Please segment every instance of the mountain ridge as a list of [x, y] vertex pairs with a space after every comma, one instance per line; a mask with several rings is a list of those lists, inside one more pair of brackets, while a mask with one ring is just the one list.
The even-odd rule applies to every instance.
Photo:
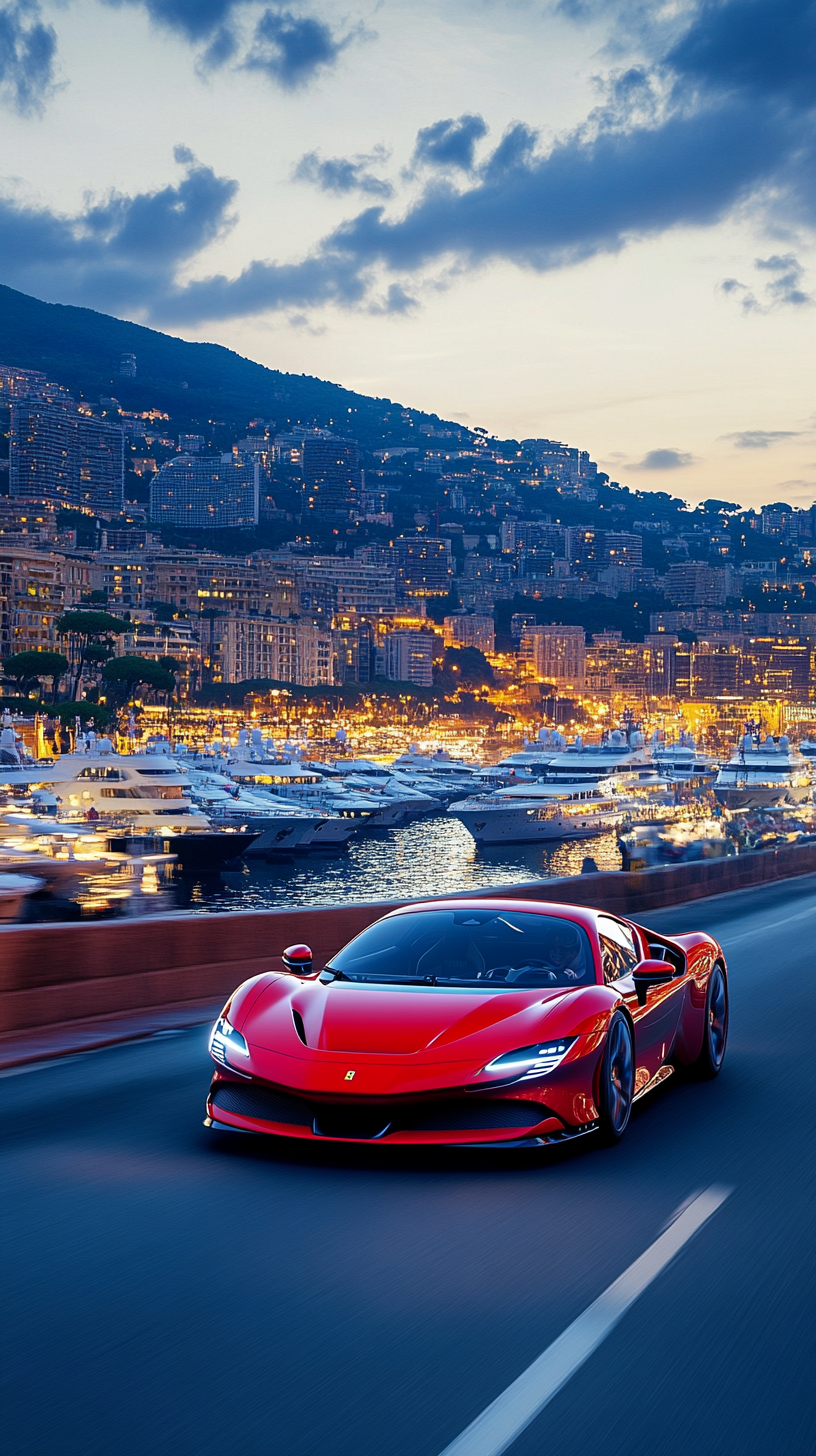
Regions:
[[[95, 404], [101, 395], [113, 393], [125, 410], [164, 409], [178, 429], [197, 429], [216, 419], [234, 433], [243, 434], [251, 417], [271, 420], [279, 431], [296, 424], [330, 426], [359, 440], [363, 448], [409, 443], [419, 435], [418, 424], [445, 425], [468, 439], [471, 432], [461, 425], [386, 399], [367, 396], [315, 376], [292, 374], [269, 368], [219, 344], [192, 342], [88, 308], [46, 302], [0, 284], [0, 363], [40, 371]], [[138, 364], [135, 379], [118, 374], [120, 355], [134, 352]]]

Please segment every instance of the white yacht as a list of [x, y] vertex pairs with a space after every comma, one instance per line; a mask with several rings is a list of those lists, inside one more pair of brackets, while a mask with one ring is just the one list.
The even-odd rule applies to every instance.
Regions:
[[210, 826], [207, 816], [191, 799], [189, 782], [176, 763], [166, 755], [153, 753], [118, 755], [107, 737], [96, 740], [90, 751], [67, 754], [51, 762], [44, 760], [16, 768], [4, 765], [0, 773], [3, 784], [11, 788], [45, 786], [55, 794], [59, 816], [63, 820], [86, 818], [112, 824], [132, 824], [145, 834], [166, 828], [174, 832], [207, 831]]
[[661, 742], [656, 733], [653, 737], [652, 745], [653, 756], [658, 768], [670, 783], [686, 783], [690, 780], [694, 780], [702, 784], [713, 783], [719, 766], [716, 760], [699, 749], [692, 734], [682, 729], [676, 742]]
[[431, 755], [422, 755], [413, 744], [407, 752], [395, 759], [389, 768], [398, 782], [429, 794], [445, 806], [463, 795], [485, 787], [479, 764], [453, 759], [441, 748]]
[[744, 735], [736, 752], [719, 771], [714, 786], [715, 797], [727, 809], [763, 808], [778, 805], [802, 803], [809, 798], [811, 790], [810, 763], [791, 743], [786, 734], [777, 739], [770, 735], [761, 743], [758, 734], [748, 731]]
[[340, 760], [335, 762], [334, 768], [348, 788], [372, 794], [392, 803], [396, 804], [404, 822], [439, 812], [442, 806], [438, 797], [399, 778], [389, 768], [369, 760]]
[[206, 813], [214, 826], [227, 828], [240, 827], [254, 831], [258, 836], [245, 852], [248, 856], [265, 858], [275, 854], [286, 853], [301, 849], [327, 816], [300, 806], [277, 801], [270, 796], [245, 792], [232, 778], [208, 768], [194, 767], [187, 770], [193, 799]]
[[229, 774], [241, 787], [260, 797], [269, 798], [280, 806], [299, 805], [320, 815], [320, 820], [299, 843], [299, 849], [338, 849], [345, 846], [353, 834], [365, 825], [371, 814], [370, 804], [360, 795], [345, 795], [342, 790], [336, 791], [323, 776], [299, 764], [287, 762], [254, 762], [248, 759], [233, 761], [229, 766]]
[[622, 810], [614, 791], [614, 780], [595, 780], [567, 786], [539, 782], [502, 788], [493, 793], [473, 796], [449, 806], [448, 813], [459, 819], [480, 847], [519, 843], [529, 843], [591, 837], [616, 827], [622, 819]]
[[541, 727], [535, 739], [531, 741], [525, 738], [523, 748], [508, 755], [499, 761], [497, 768], [512, 772], [514, 777], [530, 776], [534, 778], [543, 774], [552, 760], [567, 748], [567, 740], [558, 730]]

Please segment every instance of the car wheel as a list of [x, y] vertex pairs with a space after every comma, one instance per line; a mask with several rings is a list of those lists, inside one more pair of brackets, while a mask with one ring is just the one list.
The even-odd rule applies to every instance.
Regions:
[[709, 1079], [717, 1076], [722, 1066], [726, 1049], [729, 1018], [728, 990], [725, 972], [719, 964], [715, 964], [711, 972], [706, 996], [703, 1046], [694, 1068], [698, 1076]]
[[629, 1121], [635, 1090], [635, 1061], [633, 1035], [628, 1019], [620, 1012], [616, 1012], [611, 1019], [601, 1066], [598, 1104], [599, 1108], [599, 1127], [603, 1142], [608, 1145], [616, 1143], [622, 1138]]

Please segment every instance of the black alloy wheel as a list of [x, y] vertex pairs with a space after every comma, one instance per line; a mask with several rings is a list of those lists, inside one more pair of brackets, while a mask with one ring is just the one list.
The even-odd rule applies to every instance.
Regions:
[[728, 991], [725, 972], [718, 962], [711, 971], [706, 997], [703, 1045], [695, 1069], [700, 1077], [710, 1079], [719, 1075], [725, 1056], [729, 1019]]
[[629, 1022], [622, 1012], [617, 1011], [613, 1016], [608, 1031], [606, 1045], [600, 1068], [599, 1103], [599, 1127], [603, 1143], [616, 1144], [622, 1137], [628, 1125], [635, 1091], [635, 1061], [633, 1035]]

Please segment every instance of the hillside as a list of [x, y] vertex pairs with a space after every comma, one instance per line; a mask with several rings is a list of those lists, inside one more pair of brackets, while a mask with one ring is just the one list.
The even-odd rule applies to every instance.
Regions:
[[[0, 362], [41, 371], [91, 401], [112, 393], [126, 410], [160, 409], [169, 414], [175, 431], [198, 431], [214, 420], [223, 425], [230, 440], [244, 432], [250, 418], [272, 420], [277, 431], [297, 423], [330, 426], [354, 436], [366, 448], [412, 442], [422, 421], [440, 425], [438, 417], [411, 410], [409, 419], [403, 418], [403, 406], [386, 399], [374, 399], [308, 375], [295, 375], [269, 369], [220, 345], [189, 342], [85, 308], [45, 303], [0, 284]], [[137, 376], [133, 380], [118, 374], [120, 355], [129, 351], [137, 356]]]

